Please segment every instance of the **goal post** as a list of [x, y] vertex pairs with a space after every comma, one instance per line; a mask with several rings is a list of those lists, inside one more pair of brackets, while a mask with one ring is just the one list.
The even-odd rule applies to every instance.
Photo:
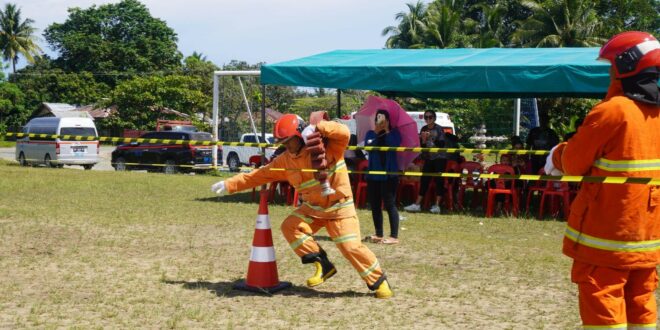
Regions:
[[[220, 91], [220, 77], [225, 76], [237, 77], [246, 76], [260, 76], [260, 71], [252, 70], [254, 71], [214, 71], [213, 76], [213, 111], [212, 115], [213, 119], [212, 123], [213, 149], [212, 147], [213, 167], [217, 169], [218, 161], [218, 147], [217, 142], [219, 141], [218, 128], [218, 123]], [[264, 115], [262, 112], [262, 120], [266, 120]], [[265, 108], [260, 110], [264, 113]]]

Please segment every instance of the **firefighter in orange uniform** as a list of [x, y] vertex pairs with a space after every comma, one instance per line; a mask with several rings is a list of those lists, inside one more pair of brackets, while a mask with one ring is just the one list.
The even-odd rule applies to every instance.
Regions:
[[[657, 309], [654, 293], [658, 282], [656, 267], [660, 262], [660, 187], [640, 184], [608, 184], [583, 182], [576, 198], [572, 204], [563, 242], [563, 253], [574, 259], [571, 274], [572, 281], [577, 284], [579, 292], [579, 307], [584, 329], [656, 329]], [[598, 57], [611, 63], [610, 73], [611, 83], [606, 97], [590, 111], [574, 136], [569, 141], [554, 147], [546, 164], [546, 173], [617, 177], [660, 177], [660, 100], [658, 84], [658, 73], [660, 69], [660, 45], [655, 37], [645, 32], [626, 32], [613, 36], [601, 49]]]
[[[285, 219], [281, 226], [282, 233], [295, 253], [302, 258], [302, 264], [314, 264], [315, 274], [307, 280], [307, 286], [313, 287], [321, 284], [336, 273], [336, 268], [329, 260], [326, 253], [312, 237], [320, 228], [326, 228], [329, 235], [343, 255], [355, 268], [370, 290], [374, 290], [376, 298], [390, 298], [393, 294], [375, 255], [360, 240], [359, 221], [355, 211], [350, 183], [343, 156], [349, 141], [350, 133], [345, 125], [331, 121], [321, 121], [316, 124], [305, 127], [301, 118], [290, 113], [281, 117], [275, 124], [274, 133], [275, 138], [286, 147], [286, 151], [277, 157], [269, 164], [246, 174], [240, 174], [212, 185], [212, 191], [219, 194], [237, 192], [275, 181], [288, 181], [298, 192], [304, 202]], [[334, 193], [324, 197], [321, 185], [312, 172], [299, 170], [311, 168], [312, 155], [305, 145], [306, 138], [313, 135], [320, 136], [326, 141], [325, 152], [327, 179]], [[272, 169], [289, 169], [285, 171]]]

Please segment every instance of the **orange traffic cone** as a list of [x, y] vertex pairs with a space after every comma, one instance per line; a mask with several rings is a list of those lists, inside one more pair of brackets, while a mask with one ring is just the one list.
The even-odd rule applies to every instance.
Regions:
[[234, 289], [261, 293], [265, 292], [271, 294], [291, 286], [291, 282], [280, 282], [278, 276], [270, 222], [267, 205], [268, 201], [268, 193], [266, 189], [261, 189], [260, 194], [260, 202], [255, 231], [252, 246], [251, 255], [246, 280], [243, 280], [234, 285]]

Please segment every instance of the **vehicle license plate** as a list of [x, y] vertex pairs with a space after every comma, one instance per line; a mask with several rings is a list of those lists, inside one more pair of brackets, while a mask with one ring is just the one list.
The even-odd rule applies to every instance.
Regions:
[[75, 153], [86, 153], [87, 151], [87, 146], [72, 146], [72, 151]]

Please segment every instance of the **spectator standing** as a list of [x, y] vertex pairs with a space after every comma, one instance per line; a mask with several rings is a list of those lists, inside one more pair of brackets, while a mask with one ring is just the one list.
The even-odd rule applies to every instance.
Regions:
[[[436, 119], [436, 115], [434, 111], [428, 109], [424, 114], [424, 119], [427, 124], [420, 129], [420, 146], [428, 148], [433, 147], [442, 148], [446, 146], [447, 139], [441, 127], [435, 123]], [[439, 176], [435, 177], [426, 176], [422, 176], [420, 186], [419, 194], [415, 203], [403, 208], [409, 212], [417, 212], [421, 211], [421, 203], [429, 187], [432, 178], [434, 179], [437, 196], [434, 204], [429, 211], [436, 214], [441, 212], [440, 206], [440, 202], [445, 191], [444, 182], [443, 178]], [[447, 160], [447, 153], [434, 153], [424, 152], [421, 156], [424, 161], [422, 172], [427, 173], [440, 173], [445, 171]]]
[[[387, 244], [398, 244], [399, 215], [396, 206], [395, 198], [399, 180], [399, 175], [380, 175], [366, 174], [368, 196], [372, 214], [376, 234], [367, 238], [372, 242]], [[365, 146], [398, 147], [401, 143], [401, 135], [397, 129], [392, 129], [388, 112], [384, 110], [377, 110], [375, 118], [375, 129], [366, 133], [365, 140]], [[400, 172], [397, 163], [397, 155], [395, 151], [370, 151], [368, 162], [370, 171]], [[390, 226], [390, 238], [384, 238], [383, 233], [383, 213], [382, 206], [387, 210]]]

